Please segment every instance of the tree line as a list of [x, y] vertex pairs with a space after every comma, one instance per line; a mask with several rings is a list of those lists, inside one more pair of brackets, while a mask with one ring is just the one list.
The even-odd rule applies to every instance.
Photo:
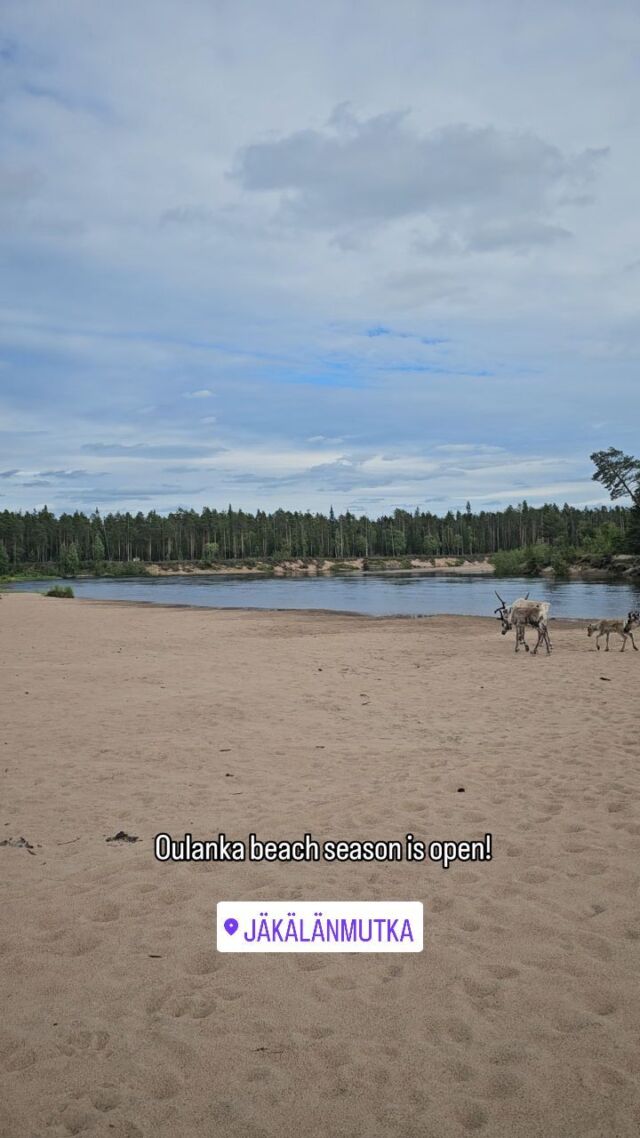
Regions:
[[252, 514], [239, 510], [176, 510], [165, 516], [155, 513], [64, 513], [57, 517], [46, 508], [31, 512], [0, 512], [0, 573], [24, 565], [55, 565], [70, 559], [82, 564], [183, 561], [276, 560], [306, 558], [402, 557], [406, 555], [473, 557], [544, 544], [558, 550], [579, 550], [596, 554], [634, 551], [633, 510], [622, 506], [578, 508], [566, 504], [531, 507], [525, 502], [498, 512], [466, 509], [439, 516], [429, 512], [397, 510], [374, 520], [347, 512], [339, 515], [279, 510]]
[[640, 553], [640, 461], [612, 448], [591, 455], [596, 468], [593, 478], [607, 487], [613, 500], [623, 496], [631, 496], [632, 506], [561, 507], [553, 503], [534, 508], [525, 501], [502, 511], [472, 511], [469, 501], [463, 511], [449, 511], [443, 516], [417, 509], [413, 512], [400, 509], [374, 519], [347, 512], [339, 515], [285, 510], [252, 513], [232, 509], [178, 509], [164, 516], [155, 511], [145, 513], [63, 513], [57, 517], [46, 507], [29, 512], [0, 511], [0, 574], [26, 566], [60, 566], [70, 575], [83, 566], [182, 561], [219, 562], [234, 560], [285, 560], [289, 558], [334, 558], [340, 560], [358, 557], [449, 556], [470, 558], [529, 548], [545, 548], [565, 561], [579, 552], [599, 556], [625, 552]]

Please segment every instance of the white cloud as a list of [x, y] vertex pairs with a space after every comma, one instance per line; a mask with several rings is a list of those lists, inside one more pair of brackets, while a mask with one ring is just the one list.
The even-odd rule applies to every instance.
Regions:
[[490, 249], [508, 247], [523, 249], [569, 237], [569, 231], [552, 221], [565, 201], [589, 203], [584, 191], [591, 186], [606, 149], [588, 148], [572, 156], [530, 131], [514, 132], [456, 122], [421, 135], [409, 126], [407, 112], [392, 111], [366, 119], [359, 118], [346, 106], [337, 107], [324, 130], [303, 129], [279, 139], [253, 143], [240, 151], [233, 173], [246, 191], [279, 191], [282, 216], [288, 221], [330, 229], [352, 228], [423, 216], [435, 223], [433, 242], [449, 241], [459, 248]]

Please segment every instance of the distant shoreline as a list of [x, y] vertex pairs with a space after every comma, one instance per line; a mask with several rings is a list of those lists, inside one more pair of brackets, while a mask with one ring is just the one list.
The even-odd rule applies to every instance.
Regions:
[[494, 567], [487, 558], [468, 560], [454, 557], [426, 559], [418, 557], [403, 558], [293, 559], [252, 565], [247, 563], [219, 564], [204, 568], [200, 563], [183, 562], [175, 566], [166, 566], [161, 563], [153, 563], [146, 566], [148, 576], [224, 575], [293, 576], [353, 575], [415, 573], [434, 573], [470, 575], [486, 575], [495, 573]]
[[[351, 558], [347, 559], [325, 558], [294, 558], [277, 561], [254, 559], [238, 560], [206, 564], [201, 561], [182, 560], [174, 562], [112, 562], [90, 569], [84, 567], [74, 576], [66, 575], [70, 579], [116, 578], [130, 576], [153, 577], [216, 576], [250, 576], [254, 577], [325, 576], [416, 573], [455, 574], [476, 576], [493, 574], [495, 570], [488, 558], [466, 559], [454, 557], [442, 557], [426, 559], [417, 556], [397, 558]], [[0, 577], [0, 582], [17, 582], [25, 580], [46, 580], [66, 576], [55, 567], [36, 567], [26, 566], [24, 573], [13, 573]]]
[[564, 574], [558, 575], [551, 566], [541, 567], [537, 573], [496, 573], [495, 566], [488, 555], [483, 557], [433, 557], [407, 556], [391, 558], [293, 558], [285, 560], [248, 559], [209, 563], [186, 560], [170, 562], [103, 562], [90, 567], [85, 565], [74, 575], [62, 573], [57, 566], [26, 565], [23, 572], [11, 572], [0, 577], [0, 584], [65, 578], [71, 580], [213, 576], [238, 576], [258, 578], [361, 576], [376, 575], [450, 575], [474, 577], [492, 576], [499, 580], [504, 577], [526, 577], [532, 580], [541, 578], [565, 580], [621, 581], [640, 577], [640, 560], [627, 554], [612, 557], [606, 565], [590, 564], [584, 560], [567, 566]]

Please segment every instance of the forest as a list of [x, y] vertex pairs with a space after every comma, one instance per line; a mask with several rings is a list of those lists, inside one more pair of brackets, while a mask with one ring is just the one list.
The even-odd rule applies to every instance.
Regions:
[[525, 549], [546, 551], [547, 560], [570, 560], [581, 554], [604, 557], [623, 552], [640, 552], [638, 509], [619, 506], [587, 508], [552, 505], [531, 508], [526, 501], [499, 512], [472, 512], [468, 502], [465, 509], [440, 516], [430, 512], [397, 510], [374, 520], [347, 512], [341, 515], [284, 511], [247, 513], [241, 510], [176, 510], [165, 516], [158, 513], [63, 513], [57, 517], [46, 508], [31, 512], [0, 511], [0, 574], [20, 571], [21, 567], [56, 567], [68, 575], [85, 568], [185, 561], [211, 564], [236, 560], [276, 561], [291, 558], [335, 558], [340, 560], [358, 557], [450, 556], [472, 558]]
[[557, 575], [565, 574], [570, 564], [583, 558], [604, 566], [616, 554], [640, 555], [640, 460], [612, 447], [589, 456], [596, 467], [592, 477], [609, 491], [612, 500], [629, 497], [632, 505], [579, 507], [551, 504], [531, 508], [526, 501], [501, 511], [473, 512], [468, 500], [465, 509], [440, 516], [417, 508], [414, 512], [399, 509], [375, 519], [346, 512], [336, 517], [332, 507], [328, 514], [281, 510], [251, 513], [232, 509], [178, 509], [163, 516], [156, 511], [132, 513], [63, 513], [57, 518], [47, 507], [27, 513], [4, 510], [0, 515], [0, 576], [38, 570], [56, 571], [71, 577], [82, 571], [105, 573], [144, 572], [145, 564], [191, 561], [206, 566], [238, 561], [265, 564], [292, 559], [335, 559], [339, 562], [354, 558], [454, 557], [470, 559], [490, 556], [498, 573], [522, 572], [535, 574], [549, 564]]

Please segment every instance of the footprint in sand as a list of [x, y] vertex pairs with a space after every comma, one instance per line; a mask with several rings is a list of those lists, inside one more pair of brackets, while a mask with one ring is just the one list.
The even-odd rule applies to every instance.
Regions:
[[193, 955], [187, 965], [186, 970], [189, 974], [198, 975], [207, 975], [217, 971], [221, 966], [221, 962], [217, 959], [213, 950], [197, 952]]
[[593, 1079], [604, 1083], [607, 1087], [620, 1088], [628, 1087], [630, 1081], [623, 1071], [606, 1064], [600, 1063], [593, 1066]]
[[588, 994], [587, 1003], [588, 1010], [594, 1012], [596, 1015], [604, 1017], [612, 1015], [618, 1010], [618, 1004], [615, 998], [609, 993], [605, 991], [593, 992], [593, 991]]
[[160, 1006], [153, 1008], [155, 1012], [160, 1011], [177, 1019], [185, 1017], [192, 1019], [205, 1019], [216, 1009], [216, 1000], [208, 999], [198, 995], [187, 994], [183, 996], [168, 995], [166, 999], [161, 1000]]
[[326, 960], [316, 959], [312, 957], [308, 960], [303, 958], [296, 961], [296, 964], [299, 971], [307, 972], [311, 972], [324, 969], [327, 965]]
[[431, 911], [436, 913], [443, 912], [449, 909], [453, 906], [454, 902], [452, 898], [444, 897], [435, 897], [427, 906]]
[[110, 901], [106, 901], [95, 907], [91, 914], [91, 919], [96, 922], [103, 923], [111, 922], [119, 917], [120, 913], [120, 906], [114, 902]]
[[471, 1029], [467, 1023], [460, 1019], [451, 1019], [448, 1025], [448, 1032], [451, 1039], [457, 1043], [469, 1043], [473, 1041], [473, 1034]]
[[500, 1066], [505, 1066], [510, 1064], [525, 1065], [529, 1060], [529, 1054], [526, 1047], [518, 1043], [507, 1043], [497, 1045], [489, 1049], [487, 1053], [487, 1057], [490, 1063]]
[[463, 1084], [471, 1082], [476, 1076], [476, 1070], [468, 1064], [454, 1059], [448, 1066], [448, 1071], [452, 1078], [455, 1082]]
[[95, 1120], [95, 1116], [92, 1110], [75, 1103], [72, 1103], [65, 1107], [60, 1117], [60, 1121], [70, 1135], [74, 1135], [82, 1133], [83, 1131], [91, 1129]]
[[516, 978], [519, 974], [519, 970], [513, 967], [504, 965], [491, 965], [488, 970], [493, 976], [500, 980]]
[[383, 982], [389, 982], [390, 980], [399, 978], [403, 973], [404, 969], [404, 965], [400, 964], [392, 964], [385, 970], [385, 974], [383, 977]]
[[170, 1099], [176, 1096], [182, 1087], [182, 1082], [172, 1071], [168, 1070], [157, 1069], [152, 1072], [148, 1084], [150, 1092], [153, 1098], [163, 1101]]
[[37, 1056], [34, 1049], [21, 1042], [15, 1044], [9, 1052], [4, 1054], [2, 1059], [4, 1068], [7, 1072], [20, 1072], [26, 1070], [36, 1064]]
[[483, 1089], [484, 1094], [489, 1098], [498, 1099], [505, 1099], [514, 1096], [520, 1092], [523, 1084], [521, 1079], [512, 1072], [508, 1070], [500, 1070], [490, 1077], [487, 1081]]
[[540, 884], [546, 882], [549, 878], [550, 874], [541, 869], [535, 869], [535, 868], [523, 874], [521, 881], [532, 884]]
[[65, 956], [78, 957], [91, 952], [103, 943], [100, 937], [88, 929], [70, 932], [66, 929], [42, 936], [42, 939], [49, 942], [49, 951], [59, 956]]
[[327, 976], [327, 982], [333, 990], [344, 991], [349, 991], [356, 988], [356, 981], [348, 977], [335, 976], [332, 978]]
[[115, 1109], [122, 1101], [121, 1096], [117, 1088], [111, 1086], [98, 1088], [92, 1096], [91, 1100], [96, 1110], [105, 1113]]
[[483, 1129], [486, 1125], [488, 1121], [488, 1116], [486, 1111], [482, 1105], [476, 1102], [470, 1101], [459, 1108], [456, 1113], [461, 1126], [468, 1131], [473, 1131]]
[[559, 1011], [554, 1017], [552, 1022], [556, 1030], [562, 1034], [572, 1035], [580, 1033], [586, 1029], [591, 1029], [599, 1022], [595, 1019], [593, 1014], [587, 1013], [579, 1009], [565, 1009]]
[[70, 1056], [84, 1052], [100, 1052], [105, 1050], [110, 1039], [108, 1031], [85, 1029], [75, 1029], [68, 1033], [62, 1042], [58, 1044], [58, 1049], [64, 1054]]
[[477, 978], [468, 978], [463, 981], [463, 987], [466, 993], [474, 999], [486, 999], [495, 996], [499, 990], [499, 984], [495, 981], [482, 980]]
[[309, 1037], [313, 1039], [319, 1040], [328, 1038], [335, 1034], [335, 1029], [331, 1027], [327, 1026], [316, 1025], [309, 1030]]

